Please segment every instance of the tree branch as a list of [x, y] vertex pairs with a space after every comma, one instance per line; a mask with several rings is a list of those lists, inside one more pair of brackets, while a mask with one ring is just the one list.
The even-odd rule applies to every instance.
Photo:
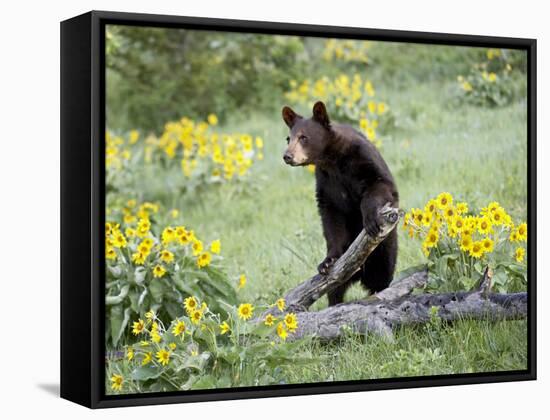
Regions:
[[[346, 251], [334, 264], [326, 275], [317, 274], [297, 286], [286, 294], [284, 297], [287, 307], [286, 311], [297, 312], [301, 312], [306, 310], [316, 301], [325, 294], [334, 290], [339, 286], [345, 283], [363, 265], [367, 258], [380, 242], [382, 242], [397, 224], [401, 213], [399, 209], [391, 207], [388, 202], [379, 212], [380, 231], [376, 237], [370, 237], [363, 229]], [[275, 306], [266, 312], [274, 314], [280, 313]]]

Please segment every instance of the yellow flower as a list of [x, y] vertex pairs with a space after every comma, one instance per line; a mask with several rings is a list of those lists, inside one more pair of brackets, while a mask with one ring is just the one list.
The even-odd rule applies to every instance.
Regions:
[[176, 233], [178, 240], [178, 241], [181, 245], [185, 245], [189, 243], [192, 239], [190, 233], [185, 229], [186, 228], [182, 226], [177, 228], [176, 229]]
[[142, 366], [144, 366], [148, 364], [152, 361], [152, 352], [149, 352], [145, 354], [142, 361]]
[[455, 211], [454, 207], [450, 206], [449, 206], [445, 209], [444, 210], [444, 216], [447, 221], [452, 221], [452, 220], [455, 215]]
[[428, 233], [424, 242], [424, 244], [427, 248], [431, 248], [437, 245], [439, 238], [439, 234], [437, 230], [433, 229], [431, 229]]
[[527, 227], [527, 223], [521, 223], [517, 228], [517, 234], [518, 240], [523, 241], [527, 241], [527, 231], [528, 233]]
[[129, 227], [125, 229], [125, 235], [129, 238], [134, 238], [132, 237], [136, 236], [136, 230], [132, 228]]
[[168, 226], [163, 230], [162, 235], [161, 234], [163, 244], [168, 244], [172, 242], [177, 239], [175, 234], [175, 230], [172, 227]]
[[278, 319], [271, 314], [267, 314], [265, 318], [264, 323], [266, 326], [270, 326], [274, 325], [274, 322]]
[[116, 252], [114, 248], [110, 246], [107, 246], [106, 249], [106, 258], [110, 260], [115, 260], [117, 256]]
[[490, 218], [487, 216], [482, 216], [482, 217], [478, 219], [477, 228], [480, 234], [486, 235], [490, 233], [492, 230], [492, 224]]
[[522, 247], [518, 247], [515, 251], [515, 258], [517, 262], [522, 262], [524, 259], [525, 253], [525, 249]]
[[114, 246], [118, 248], [122, 248], [126, 246], [127, 244], [126, 238], [124, 236], [121, 232], [117, 231], [113, 234], [113, 246]]
[[130, 361], [133, 359], [134, 355], [134, 351], [132, 347], [127, 348], [126, 357], [127, 358], [129, 362]]
[[147, 256], [146, 254], [139, 252], [137, 252], [132, 254], [132, 260], [135, 264], [139, 265], [143, 265]]
[[196, 310], [198, 306], [198, 302], [196, 298], [191, 296], [189, 297], [187, 297], [184, 301], [184, 306], [188, 314], [190, 314], [195, 310]]
[[462, 83], [462, 87], [464, 91], [469, 92], [473, 90], [473, 88], [470, 82], [466, 81], [463, 81]]
[[286, 303], [284, 298], [281, 298], [276, 301], [276, 305], [281, 312], [284, 311], [285, 307], [286, 307]]
[[169, 263], [173, 261], [174, 259], [174, 254], [168, 250], [163, 250], [162, 252], [161, 250], [160, 256], [161, 260], [167, 263]]
[[487, 237], [485, 238], [484, 238], [482, 242], [483, 246], [484, 253], [489, 253], [493, 251], [494, 249], [494, 242], [491, 238]]
[[200, 255], [197, 259], [197, 264], [199, 268], [201, 268], [209, 265], [211, 261], [211, 254], [207, 252], [205, 252], [201, 254]]
[[223, 323], [219, 325], [220, 331], [221, 334], [223, 335], [229, 332], [230, 331], [230, 327], [228, 323], [225, 320]]
[[439, 209], [444, 210], [448, 207], [452, 206], [453, 200], [453, 198], [450, 193], [446, 192], [444, 192], [439, 194], [436, 200], [436, 204]]
[[488, 75], [488, 78], [489, 82], [495, 82], [497, 80], [497, 76], [494, 72], [490, 72]]
[[239, 286], [238, 284], [239, 289], [245, 287], [247, 280], [246, 276], [243, 274], [241, 274], [239, 278]]
[[[138, 141], [139, 137], [139, 132], [136, 130], [131, 130], [130, 133], [129, 138], [129, 142], [130, 144], [134, 144]], [[135, 200], [134, 201], [135, 203]], [[134, 205], [135, 207], [135, 204]]]
[[134, 215], [130, 214], [126, 214], [124, 217], [124, 222], [127, 226], [128, 225], [135, 223], [136, 219], [136, 217]]
[[505, 221], [506, 217], [506, 213], [503, 209], [499, 207], [489, 214], [489, 216], [493, 224], [499, 226], [497, 225], [502, 225]]
[[433, 199], [432, 199], [430, 200], [429, 200], [424, 209], [425, 212], [431, 213], [433, 214], [437, 208], [437, 201]]
[[286, 339], [288, 335], [287, 331], [284, 326], [282, 322], [279, 322], [277, 325], [277, 333], [278, 335], [283, 341], [286, 340]]
[[141, 319], [140, 318], [137, 322], [133, 322], [133, 326], [132, 331], [134, 335], [138, 335], [144, 331], [145, 327], [145, 322]]
[[516, 229], [512, 229], [509, 236], [509, 241], [513, 243], [514, 242], [518, 242], [519, 240], [519, 238], [518, 233]]
[[475, 258], [481, 258], [483, 255], [484, 251], [483, 242], [481, 241], [474, 241], [469, 251], [470, 255]]
[[138, 237], [143, 237], [147, 235], [150, 229], [151, 225], [150, 221], [146, 218], [142, 218], [138, 221], [137, 228], [137, 233], [136, 233]]
[[459, 245], [461, 250], [467, 252], [469, 252], [471, 250], [473, 243], [472, 239], [470, 235], [462, 235], [462, 237], [460, 239]]
[[155, 343], [160, 343], [161, 339], [161, 336], [156, 330], [151, 332], [151, 340]]
[[244, 320], [247, 320], [251, 318], [254, 310], [254, 307], [249, 303], [244, 303], [239, 306], [238, 311], [238, 317]]
[[210, 246], [210, 249], [212, 253], [216, 254], [220, 254], [221, 250], [221, 243], [219, 239], [214, 241], [213, 241]]
[[216, 115], [212, 113], [213, 114], [209, 114], [207, 120], [208, 118], [208, 123], [211, 125], [217, 125], [218, 123], [218, 119]]
[[298, 324], [296, 315], [293, 313], [287, 313], [284, 319], [284, 322], [286, 327], [290, 332], [294, 332], [297, 328]]
[[172, 330], [173, 335], [177, 337], [177, 336], [182, 335], [183, 338], [186, 328], [185, 323], [181, 320], [179, 320], [175, 325]]
[[123, 382], [123, 378], [121, 375], [117, 374], [113, 374], [110, 380], [111, 382], [111, 389], [119, 391], [122, 389]]
[[140, 340], [140, 346], [144, 347], [148, 347], [150, 344], [150, 342], [146, 340], [142, 340], [141, 342]]
[[156, 316], [154, 311], [152, 310], [148, 311], [145, 315], [146, 319], [151, 320], [155, 319]]
[[160, 278], [164, 276], [166, 272], [166, 271], [163, 266], [157, 264], [153, 269], [153, 276], [156, 278]]
[[108, 222], [106, 223], [105, 224], [105, 235], [108, 236], [111, 234], [112, 228], [112, 224]]
[[433, 213], [428, 211], [424, 211], [422, 219], [422, 224], [425, 226], [429, 226], [432, 221], [433, 217]]
[[199, 324], [203, 316], [203, 314], [202, 310], [195, 310], [190, 313], [191, 322], [192, 320], [193, 324]]
[[201, 241], [197, 239], [196, 238], [193, 242], [192, 248], [193, 252], [193, 255], [196, 256], [200, 255], [203, 250], [203, 245]]
[[170, 351], [164, 350], [166, 349], [161, 349], [156, 353], [156, 357], [159, 363], [160, 363], [164, 366], [168, 364], [170, 360]]
[[177, 209], [174, 209], [170, 210], [170, 215], [173, 219], [177, 218], [179, 214], [179, 210]]
[[452, 219], [451, 224], [451, 225], [458, 233], [462, 232], [462, 231], [465, 226], [463, 218], [459, 215], [457, 215]]
[[469, 209], [467, 203], [463, 202], [457, 202], [455, 208], [457, 213], [460, 215], [467, 213]]
[[169, 344], [169, 347], [173, 352], [177, 347], [176, 343], [173, 342]]

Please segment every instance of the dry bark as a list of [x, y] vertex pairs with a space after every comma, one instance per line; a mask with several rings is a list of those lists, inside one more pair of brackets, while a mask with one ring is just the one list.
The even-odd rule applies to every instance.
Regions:
[[[432, 294], [411, 294], [414, 288], [422, 287], [427, 280], [427, 272], [418, 272], [393, 285], [381, 292], [363, 300], [338, 305], [316, 312], [300, 312], [296, 314], [299, 327], [293, 337], [313, 336], [323, 339], [333, 339], [339, 337], [347, 328], [356, 333], [365, 334], [371, 332], [391, 338], [393, 328], [399, 325], [421, 324], [429, 321], [435, 314], [444, 321], [452, 321], [462, 319], [487, 319], [491, 321], [524, 319], [527, 315], [527, 292], [510, 294], [490, 293], [486, 283], [490, 283], [490, 273], [488, 269], [478, 290]], [[488, 277], [489, 282], [483, 282]]]

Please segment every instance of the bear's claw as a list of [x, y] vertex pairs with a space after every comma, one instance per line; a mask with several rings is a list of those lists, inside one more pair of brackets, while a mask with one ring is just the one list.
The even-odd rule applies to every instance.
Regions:
[[338, 259], [337, 257], [327, 257], [319, 264], [318, 269], [319, 274], [326, 275], [330, 270], [330, 269]]

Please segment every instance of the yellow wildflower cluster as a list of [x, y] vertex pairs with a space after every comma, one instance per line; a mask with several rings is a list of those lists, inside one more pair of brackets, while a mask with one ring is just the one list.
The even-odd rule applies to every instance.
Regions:
[[191, 177], [195, 171], [199, 169], [201, 161], [209, 168], [211, 177], [229, 180], [236, 176], [245, 176], [252, 165], [254, 159], [263, 160], [263, 139], [249, 134], [224, 134], [214, 131], [213, 127], [218, 123], [217, 117], [212, 113], [208, 118], [208, 122], [197, 122], [185, 117], [178, 121], [166, 123], [163, 134], [158, 138], [150, 137], [148, 144], [154, 146], [170, 159], [179, 159], [183, 174], [187, 177]]
[[[235, 331], [247, 334], [247, 329], [242, 330], [238, 325], [239, 320], [246, 322], [253, 318], [255, 307], [250, 303], [242, 303], [236, 309], [237, 320], [228, 319], [222, 322], [219, 315], [210, 311], [207, 304], [201, 301], [195, 296], [190, 296], [183, 300], [183, 306], [187, 316], [176, 318], [166, 327], [153, 310], [145, 312], [144, 319], [140, 318], [130, 324], [130, 328], [137, 341], [133, 344], [126, 347], [126, 360], [135, 366], [145, 366], [150, 364], [166, 372], [181, 374], [181, 362], [187, 361], [190, 356], [199, 356], [201, 349], [201, 343], [206, 334], [225, 336], [235, 345], [242, 341], [242, 336], [229, 334], [235, 326]], [[290, 333], [296, 333], [298, 326], [297, 314], [287, 312], [280, 320], [273, 315], [267, 315], [263, 324], [272, 328], [272, 333], [277, 335], [284, 342]], [[113, 373], [110, 379], [112, 391], [121, 391], [125, 383], [131, 381], [118, 373]], [[284, 299], [280, 299], [273, 305], [282, 311], [286, 308]], [[224, 342], [221, 337], [208, 342], [221, 347]], [[198, 342], [194, 335], [198, 331], [202, 338]], [[211, 353], [211, 347], [204, 350]]]
[[[527, 241], [527, 223], [521, 223], [516, 226], [511, 217], [497, 202], [491, 202], [476, 215], [470, 213], [466, 202], [455, 202], [451, 194], [444, 192], [429, 200], [423, 208], [413, 208], [405, 215], [403, 227], [411, 237], [423, 238], [422, 247], [424, 254], [428, 257], [442, 242], [447, 246], [454, 246], [459, 248], [461, 252], [475, 259], [480, 259], [496, 250], [496, 248], [506, 242], [510, 244]], [[523, 262], [524, 248], [519, 247], [514, 252], [514, 256], [517, 262]]]
[[213, 255], [221, 253], [221, 243], [219, 239], [212, 241], [207, 250], [195, 232], [182, 225], [169, 225], [158, 231], [152, 226], [151, 217], [159, 212], [159, 204], [146, 202], [138, 206], [135, 200], [129, 200], [117, 215], [113, 209], [107, 209], [108, 216], [121, 222], [109, 221], [105, 223], [106, 245], [106, 260], [115, 262], [120, 258], [126, 258], [122, 248], [127, 248], [129, 258], [133, 264], [150, 268], [154, 278], [162, 278], [170, 271], [175, 269], [182, 257], [193, 258], [198, 267], [202, 268], [211, 264]]
[[139, 137], [139, 133], [135, 130], [132, 130], [128, 136], [128, 141], [126, 141], [120, 136], [116, 136], [107, 131], [106, 135], [105, 164], [107, 168], [120, 169], [130, 160], [132, 154], [129, 146], [135, 144], [135, 143]]
[[510, 87], [508, 81], [512, 68], [511, 64], [507, 61], [506, 55], [499, 49], [488, 49], [486, 52], [486, 61], [473, 65], [468, 76], [458, 75], [457, 78], [459, 89], [463, 95], [471, 101], [480, 104], [488, 103], [491, 104], [502, 104], [504, 99], [510, 95]]
[[326, 41], [323, 52], [323, 59], [326, 61], [341, 60], [347, 62], [354, 62], [366, 64], [369, 61], [367, 53], [370, 46], [369, 41], [347, 40], [342, 40], [330, 39]]
[[143, 149], [143, 153], [135, 153], [143, 156], [146, 163], [150, 163], [162, 157], [167, 159], [171, 162], [178, 162], [185, 177], [189, 178], [198, 173], [207, 175], [214, 180], [230, 180], [236, 177], [242, 177], [247, 174], [254, 161], [263, 159], [263, 139], [258, 136], [254, 137], [250, 134], [240, 133], [229, 134], [218, 132], [214, 128], [219, 123], [216, 114], [210, 114], [206, 121], [197, 122], [185, 117], [178, 121], [168, 122], [160, 136], [150, 135], [140, 143], [140, 135], [138, 131], [134, 130], [130, 132], [126, 139], [121, 136], [116, 136], [109, 132], [106, 133], [106, 164], [108, 168], [120, 169], [125, 161], [129, 161], [133, 149]]
[[332, 80], [326, 76], [312, 82], [309, 78], [298, 84], [294, 79], [290, 83], [290, 90], [286, 94], [286, 98], [293, 103], [311, 107], [315, 101], [321, 100], [326, 102], [334, 113], [337, 119], [342, 119], [356, 121], [362, 131], [368, 139], [379, 147], [381, 143], [376, 131], [380, 121], [387, 113], [389, 108], [386, 103], [375, 99], [375, 90], [371, 81], [363, 79], [360, 74], [356, 73], [351, 77], [345, 74], [341, 74]]

